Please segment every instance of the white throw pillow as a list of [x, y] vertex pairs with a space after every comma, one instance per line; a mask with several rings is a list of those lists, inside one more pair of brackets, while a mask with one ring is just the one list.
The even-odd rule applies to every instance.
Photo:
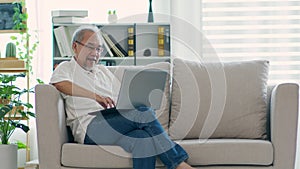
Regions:
[[266, 102], [267, 92], [267, 83], [269, 62], [264, 60], [223, 63], [203, 63], [178, 59], [174, 59], [173, 78], [173, 82], [171, 98], [171, 112], [169, 133], [172, 139], [218, 138], [259, 138], [263, 139], [266, 138], [267, 100]]

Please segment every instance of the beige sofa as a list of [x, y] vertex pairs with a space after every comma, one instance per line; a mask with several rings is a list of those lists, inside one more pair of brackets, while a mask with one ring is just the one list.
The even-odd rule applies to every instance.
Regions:
[[[175, 59], [171, 66], [167, 63], [156, 63], [145, 67], [157, 68], [169, 71], [172, 67], [171, 76], [172, 82], [166, 84], [165, 96], [163, 100], [162, 109], [157, 111], [157, 115], [164, 128], [168, 131], [170, 137], [183, 146], [190, 156], [187, 162], [197, 168], [226, 169], [293, 169], [295, 163], [299, 93], [297, 84], [289, 83], [267, 86], [268, 68], [268, 61], [257, 61], [222, 63], [200, 63]], [[64, 101], [59, 93], [53, 86], [45, 84], [35, 86], [39, 161], [41, 169], [108, 168], [131, 168], [132, 164], [129, 154], [117, 146], [105, 146], [83, 145], [72, 142], [65, 121]], [[142, 68], [138, 67], [118, 66], [109, 68], [118, 78], [122, 78], [122, 73], [125, 68]], [[157, 167], [163, 166], [158, 159]]]

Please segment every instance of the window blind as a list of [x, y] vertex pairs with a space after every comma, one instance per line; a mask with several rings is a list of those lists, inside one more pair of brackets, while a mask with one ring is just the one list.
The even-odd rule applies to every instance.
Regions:
[[[250, 1], [240, 0], [202, 0], [202, 29], [204, 35], [208, 40], [221, 61], [236, 61], [258, 59], [265, 59], [270, 61], [269, 83], [290, 82], [300, 82], [300, 0], [254, 0]], [[204, 43], [203, 48], [208, 47]]]

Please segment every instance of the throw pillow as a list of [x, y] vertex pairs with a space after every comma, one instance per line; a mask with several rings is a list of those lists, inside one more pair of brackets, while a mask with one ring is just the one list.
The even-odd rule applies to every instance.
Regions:
[[219, 138], [250, 138], [248, 139], [266, 138], [266, 127], [267, 105], [266, 101], [267, 93], [268, 70], [269, 62], [264, 60], [223, 63], [203, 63], [183, 60], [176, 58], [174, 62], [171, 100], [172, 102], [171, 107], [170, 124], [169, 133], [172, 139]]

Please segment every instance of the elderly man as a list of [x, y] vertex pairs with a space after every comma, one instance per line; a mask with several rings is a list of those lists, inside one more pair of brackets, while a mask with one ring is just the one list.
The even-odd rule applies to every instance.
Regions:
[[168, 169], [192, 169], [185, 161], [188, 157], [187, 153], [177, 144], [170, 140], [170, 139], [156, 118], [155, 113], [151, 108], [145, 107], [141, 107], [134, 110], [116, 110], [114, 101], [117, 96], [115, 94], [119, 89], [119, 83], [112, 73], [104, 66], [97, 64], [100, 58], [100, 55], [103, 50], [98, 28], [94, 26], [81, 26], [74, 32], [72, 40], [72, 48], [75, 54], [71, 61], [61, 63], [55, 70], [50, 81], [62, 94], [66, 102], [67, 124], [71, 127], [74, 138], [79, 143], [86, 144], [109, 145], [116, 145], [120, 146], [126, 151], [132, 153], [133, 165], [134, 169], [155, 169], [156, 156], [158, 156]]

